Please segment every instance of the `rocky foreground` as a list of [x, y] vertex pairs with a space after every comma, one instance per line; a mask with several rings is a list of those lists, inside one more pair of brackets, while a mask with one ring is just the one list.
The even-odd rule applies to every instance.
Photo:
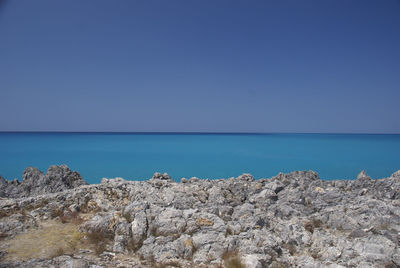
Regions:
[[317, 173], [299, 171], [288, 174], [280, 174], [273, 178], [256, 180], [249, 173], [236, 178], [215, 180], [183, 179], [178, 183], [165, 174], [156, 173], [149, 181], [126, 181], [122, 179], [104, 179], [99, 185], [88, 185], [77, 172], [73, 172], [66, 166], [51, 166], [46, 175], [34, 168], [29, 168], [24, 172], [23, 182], [0, 180], [0, 267], [7, 267], [400, 267], [400, 171], [385, 179], [373, 180], [363, 172], [353, 181], [342, 180], [328, 181], [320, 180]]

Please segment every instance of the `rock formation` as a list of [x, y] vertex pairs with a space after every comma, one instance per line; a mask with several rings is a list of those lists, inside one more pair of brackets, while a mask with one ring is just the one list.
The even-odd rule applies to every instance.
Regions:
[[[9, 267], [201, 267], [400, 267], [400, 172], [393, 173], [392, 177], [375, 180], [363, 172], [354, 180], [320, 180], [317, 173], [310, 171], [298, 171], [287, 174], [280, 174], [273, 178], [255, 180], [249, 173], [235, 178], [211, 180], [187, 179], [177, 183], [166, 174], [157, 173], [148, 181], [126, 181], [122, 179], [103, 179], [99, 185], [85, 185], [78, 173], [71, 172], [66, 166], [50, 168], [46, 175], [33, 168], [26, 169], [23, 183], [0, 180], [2, 198], [0, 202], [0, 266]], [[67, 230], [63, 240], [69, 243], [56, 242], [59, 247], [56, 252], [46, 253], [44, 248], [35, 255], [21, 254], [22, 244], [27, 244], [32, 234], [38, 234], [35, 239], [57, 239], [48, 235], [55, 228], [61, 237], [62, 230]]]
[[43, 194], [59, 192], [77, 187], [83, 185], [87, 185], [87, 182], [82, 178], [78, 172], [72, 172], [67, 165], [63, 165], [59, 166], [51, 166], [47, 171], [46, 175], [36, 168], [28, 167], [24, 172], [23, 177], [23, 181], [19, 182], [18, 180], [10, 181], [5, 180], [4, 178], [0, 176], [0, 197], [15, 198], [34, 196]]

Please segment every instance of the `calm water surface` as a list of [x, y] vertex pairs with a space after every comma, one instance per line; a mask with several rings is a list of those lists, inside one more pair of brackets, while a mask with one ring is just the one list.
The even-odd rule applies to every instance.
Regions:
[[155, 171], [166, 172], [176, 179], [195, 176], [202, 178], [225, 178], [251, 172], [256, 178], [273, 176], [281, 172], [288, 172], [296, 170], [316, 170], [322, 179], [354, 179], [363, 168], [374, 178], [387, 177], [400, 168], [400, 135], [310, 134], [128, 134], [106, 133], [0, 133], [0, 175], [7, 179], [22, 178], [23, 170], [30, 165], [45, 171], [50, 165], [63, 163], [80, 172], [89, 183], [99, 183], [102, 177], [120, 177], [133, 180], [149, 179]]

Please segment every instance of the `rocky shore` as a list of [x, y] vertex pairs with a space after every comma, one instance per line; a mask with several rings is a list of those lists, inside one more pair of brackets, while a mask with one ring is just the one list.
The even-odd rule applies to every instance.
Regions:
[[362, 171], [355, 180], [321, 181], [317, 173], [310, 171], [298, 171], [287, 174], [280, 174], [272, 178], [255, 180], [249, 173], [235, 178], [211, 180], [181, 179], [178, 183], [166, 174], [156, 173], [151, 179], [144, 181], [126, 181], [120, 178], [102, 180], [101, 184], [88, 185], [80, 175], [64, 166], [51, 166], [45, 175], [35, 168], [28, 168], [24, 173], [22, 182], [6, 180], [0, 177], [0, 267], [229, 267], [400, 267], [400, 170], [388, 178], [374, 180]]

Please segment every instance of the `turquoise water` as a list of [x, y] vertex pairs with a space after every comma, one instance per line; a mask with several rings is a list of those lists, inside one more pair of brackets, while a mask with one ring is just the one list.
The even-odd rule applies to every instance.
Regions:
[[149, 179], [155, 171], [166, 172], [176, 179], [195, 176], [202, 178], [225, 178], [251, 172], [256, 178], [273, 176], [281, 172], [288, 172], [296, 170], [316, 170], [322, 179], [354, 179], [361, 170], [365, 169], [370, 176], [377, 178], [390, 176], [394, 172], [400, 169], [400, 135], [363, 135], [331, 134], [128, 134], [106, 133], [0, 133], [0, 175], [7, 179], [22, 178], [23, 170], [30, 165], [45, 171], [50, 165], [63, 163], [80, 172], [89, 183], [99, 183], [102, 177], [120, 177], [133, 180]]

